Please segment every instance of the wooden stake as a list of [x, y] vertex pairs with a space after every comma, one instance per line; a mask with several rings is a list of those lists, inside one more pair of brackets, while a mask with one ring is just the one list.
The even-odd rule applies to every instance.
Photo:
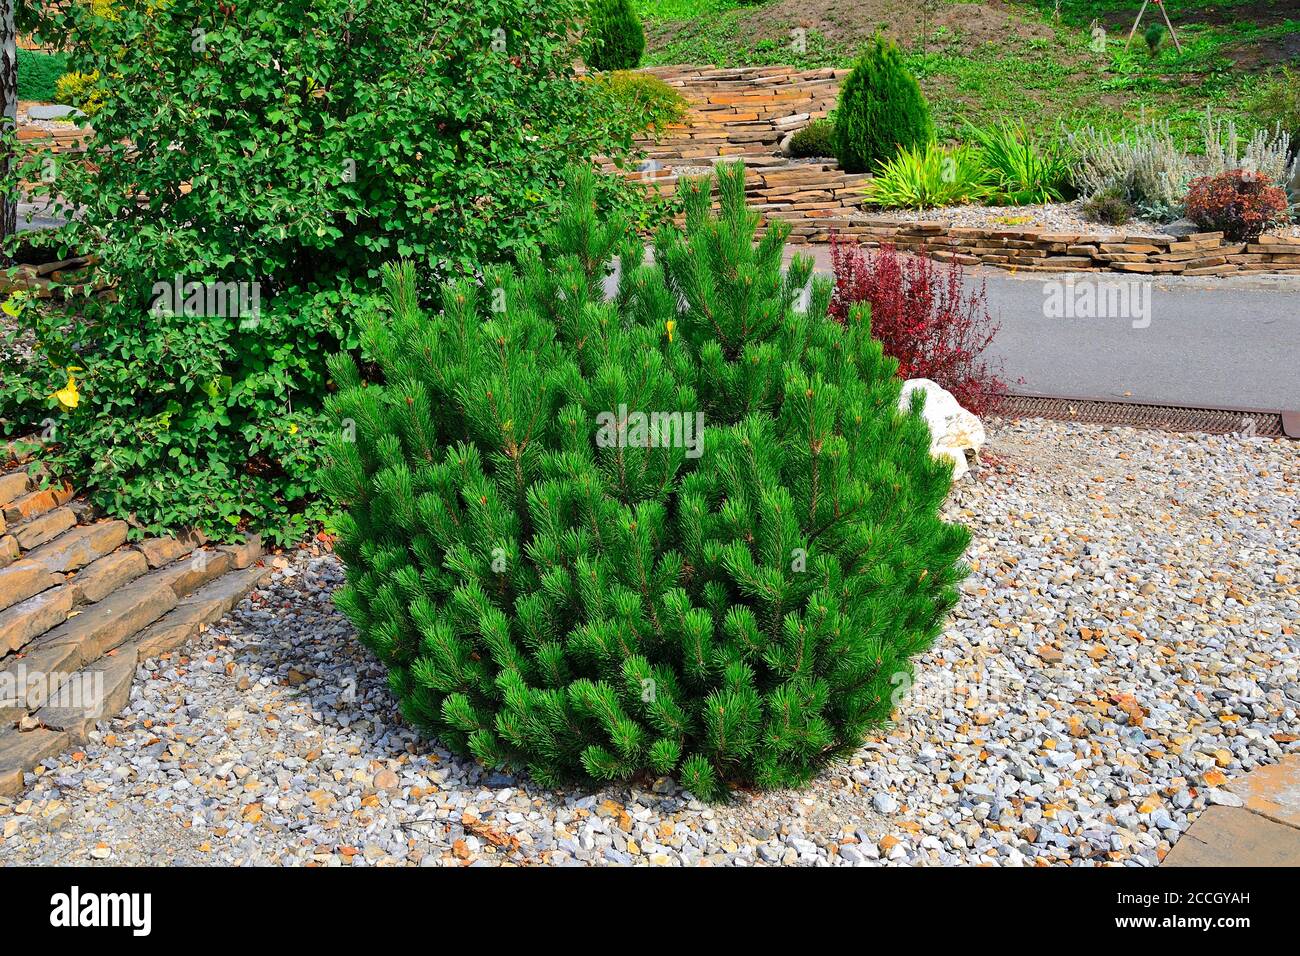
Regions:
[[1133, 38], [1147, 8], [1149, 0], [1144, 0], [1126, 41], [1125, 48], [1127, 50]]

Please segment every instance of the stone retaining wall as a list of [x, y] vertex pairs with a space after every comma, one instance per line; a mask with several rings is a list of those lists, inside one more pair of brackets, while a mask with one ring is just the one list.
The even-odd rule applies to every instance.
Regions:
[[703, 165], [718, 157], [772, 156], [785, 136], [806, 126], [814, 119], [826, 116], [836, 105], [840, 80], [850, 71], [829, 69], [801, 70], [783, 66], [754, 68], [724, 69], [673, 66], [646, 69], [682, 93], [691, 106], [683, 123], [669, 126], [658, 139], [643, 138], [637, 142], [644, 155], [658, 162], [675, 161]]

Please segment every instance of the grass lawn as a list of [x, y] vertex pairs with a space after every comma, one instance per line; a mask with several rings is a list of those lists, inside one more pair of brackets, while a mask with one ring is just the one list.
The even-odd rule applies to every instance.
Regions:
[[[1059, 21], [1053, 15], [1053, 0], [992, 5], [918, 0], [773, 0], [744, 7], [734, 0], [633, 0], [645, 22], [648, 43], [645, 64], [712, 63], [722, 66], [789, 64], [804, 66], [849, 66], [858, 45], [880, 28], [899, 40], [933, 105], [941, 137], [957, 137], [964, 118], [981, 123], [1004, 117], [1025, 117], [1042, 127], [1059, 121], [1117, 127], [1146, 115], [1167, 118], [1190, 146], [1197, 142], [1197, 121], [1207, 106], [1236, 115], [1260, 76], [1272, 66], [1300, 58], [1300, 11], [1284, 0], [1171, 0], [1167, 5], [1184, 49], [1179, 53], [1167, 36], [1153, 56], [1141, 34], [1149, 24], [1161, 22], [1158, 7], [1150, 5], [1138, 35], [1126, 52], [1124, 42], [1141, 0], [1061, 0]], [[1094, 19], [1105, 32], [1102, 50], [1094, 36]]]

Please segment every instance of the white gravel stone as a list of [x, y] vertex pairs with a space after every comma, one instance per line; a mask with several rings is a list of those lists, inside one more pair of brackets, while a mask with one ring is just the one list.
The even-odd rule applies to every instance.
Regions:
[[[49, 761], [17, 799], [0, 799], [0, 858], [13, 863], [376, 865], [917, 865], [1156, 864], [1208, 805], [1240, 801], [1223, 783], [1297, 750], [1300, 704], [1300, 446], [1288, 442], [991, 419], [982, 462], [952, 494], [946, 512], [974, 531], [963, 598], [940, 640], [917, 660], [916, 683], [901, 701], [891, 728], [800, 791], [738, 792], [729, 803], [711, 807], [694, 800], [668, 777], [590, 791], [541, 789], [526, 777], [488, 771], [418, 737], [398, 716], [381, 667], [363, 649], [329, 597], [343, 576], [335, 557], [301, 548], [269, 584], [179, 654], [142, 664], [128, 710], [72, 754]], [[375, 788], [384, 770], [397, 776], [396, 788]]]

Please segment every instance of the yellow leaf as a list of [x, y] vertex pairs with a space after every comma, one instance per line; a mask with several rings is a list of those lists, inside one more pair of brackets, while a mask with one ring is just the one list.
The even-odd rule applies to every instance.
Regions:
[[83, 370], [79, 367], [67, 367], [68, 377], [64, 388], [56, 391], [49, 396], [56, 399], [64, 409], [71, 410], [78, 407], [80, 398], [75, 378], [74, 372]]

